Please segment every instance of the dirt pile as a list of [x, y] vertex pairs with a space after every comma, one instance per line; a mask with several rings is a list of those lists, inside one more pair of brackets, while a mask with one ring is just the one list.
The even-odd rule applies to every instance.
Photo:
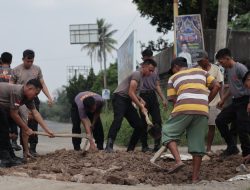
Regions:
[[[108, 183], [126, 185], [135, 185], [140, 183], [153, 185], [172, 184], [177, 184], [190, 183], [192, 170], [191, 161], [185, 161], [186, 166], [178, 172], [173, 174], [169, 174], [151, 165], [149, 161], [153, 154], [153, 153], [146, 154], [141, 152], [137, 152], [130, 153], [119, 151], [110, 154], [102, 151], [91, 153], [86, 153], [84, 156], [81, 152], [71, 151], [67, 151], [63, 149], [37, 158], [37, 159], [30, 162], [24, 165], [0, 170], [0, 175], [12, 175], [37, 178], [53, 179], [63, 181], [68, 181], [84, 183], [101, 183], [105, 184]], [[240, 165], [242, 157], [238, 155], [223, 160], [219, 158], [215, 157], [208, 161], [202, 162], [201, 173], [201, 179], [208, 180], [224, 181], [239, 174], [235, 169]], [[174, 164], [173, 160], [165, 159], [167, 160], [162, 159], [156, 162], [165, 168], [169, 168]]]

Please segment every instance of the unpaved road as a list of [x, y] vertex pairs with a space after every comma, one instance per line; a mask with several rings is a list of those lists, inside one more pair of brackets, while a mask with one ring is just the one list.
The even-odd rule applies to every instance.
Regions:
[[[20, 167], [0, 171], [0, 190], [11, 190], [25, 188], [25, 190], [42, 189], [66, 190], [67, 189], [109, 189], [139, 189], [147, 190], [152, 189], [222, 189], [239, 189], [250, 190], [250, 181], [228, 182], [224, 180], [236, 175], [234, 169], [240, 161], [240, 156], [233, 159], [224, 161], [216, 159], [203, 164], [201, 174], [202, 178], [211, 181], [203, 181], [195, 185], [191, 184], [187, 184], [190, 174], [190, 163], [181, 171], [170, 176], [149, 166], [147, 160], [152, 156], [149, 154], [144, 154], [137, 152], [131, 156], [128, 153], [120, 151], [112, 155], [108, 155], [105, 153], [93, 153], [83, 156], [73, 151], [60, 150], [55, 153], [51, 153], [47, 156], [42, 156], [36, 161]], [[38, 151], [43, 154], [64, 148], [68, 150], [72, 148], [71, 139], [60, 138], [50, 139], [41, 136]], [[49, 123], [52, 127], [54, 131], [62, 131], [67, 132], [71, 130], [69, 125], [65, 124]], [[132, 186], [122, 185], [100, 184], [101, 183], [136, 184]], [[159, 161], [166, 168], [171, 162]], [[41, 179], [36, 178], [47, 178], [60, 180], [60, 181]], [[73, 183], [69, 181], [78, 181], [84, 183]], [[15, 176], [30, 176], [28, 177], [17, 177]], [[97, 184], [88, 184], [90, 183], [99, 183]], [[168, 183], [176, 183], [173, 185]], [[186, 151], [185, 148], [181, 150]]]

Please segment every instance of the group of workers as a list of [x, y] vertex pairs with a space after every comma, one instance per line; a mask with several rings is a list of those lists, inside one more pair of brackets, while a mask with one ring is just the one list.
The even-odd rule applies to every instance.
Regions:
[[[118, 85], [113, 94], [112, 103], [114, 116], [113, 121], [109, 129], [105, 151], [109, 153], [113, 152], [115, 141], [124, 117], [134, 129], [128, 144], [127, 151], [134, 151], [137, 143], [141, 142], [143, 152], [159, 150], [161, 146], [166, 146], [175, 158], [175, 165], [168, 171], [174, 172], [185, 166], [181, 159], [178, 149], [177, 144], [182, 134], [186, 132], [188, 151], [193, 157], [193, 170], [192, 181], [196, 183], [199, 179], [199, 174], [202, 158], [206, 154], [210, 156], [214, 154], [211, 148], [216, 126], [228, 146], [220, 155], [224, 157], [240, 153], [234, 135], [239, 135], [244, 163], [250, 161], [250, 119], [249, 115], [250, 109], [250, 75], [246, 66], [234, 60], [228, 48], [223, 48], [216, 53], [217, 62], [226, 70], [228, 91], [223, 91], [224, 78], [218, 66], [209, 62], [207, 51], [198, 52], [196, 67], [190, 68], [185, 57], [178, 57], [172, 60], [169, 74], [171, 74], [167, 86], [167, 101], [161, 89], [159, 77], [156, 70], [157, 64], [154, 60], [152, 51], [147, 49], [142, 52], [142, 62], [139, 69], [128, 76]], [[7, 80], [0, 83], [0, 152], [5, 152], [0, 154], [0, 166], [5, 167], [17, 165], [22, 161], [15, 155], [10, 142], [10, 138], [16, 139], [16, 129], [12, 130], [15, 126], [19, 126], [21, 130], [21, 142], [25, 156], [33, 156], [36, 152], [37, 137], [33, 134], [37, 129], [37, 122], [53, 138], [53, 132], [49, 129], [39, 113], [39, 100], [37, 96], [42, 90], [48, 98], [48, 102], [52, 105], [52, 99], [45, 84], [40, 67], [33, 64], [35, 53], [31, 50], [24, 50], [23, 55], [23, 63], [11, 70], [0, 75]], [[99, 94], [87, 90], [76, 95], [71, 108], [72, 133], [81, 133], [81, 123], [82, 123], [90, 143], [90, 150], [104, 150], [104, 138], [103, 127], [100, 116], [104, 101]], [[154, 148], [150, 149], [147, 142], [147, 124], [145, 115], [151, 115], [153, 124], [162, 128], [162, 139], [154, 139]], [[173, 103], [173, 109], [167, 121], [162, 125], [158, 96], [161, 100], [163, 105], [166, 109], [169, 101]], [[81, 138], [72, 138], [73, 148], [77, 151], [81, 150]], [[230, 96], [232, 100], [228, 106], [223, 105]], [[1, 58], [3, 64], [6, 51]], [[207, 148], [205, 144], [205, 138], [207, 134]], [[0, 70], [7, 66], [2, 65]], [[37, 121], [31, 125], [32, 121]], [[28, 148], [28, 139], [30, 143]]]

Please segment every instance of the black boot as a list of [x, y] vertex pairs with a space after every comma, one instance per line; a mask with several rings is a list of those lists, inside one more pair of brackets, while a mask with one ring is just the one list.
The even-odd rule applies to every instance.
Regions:
[[37, 154], [36, 149], [37, 144], [35, 143], [30, 143], [30, 146], [29, 151], [31, 155], [35, 157], [38, 156], [38, 152]]
[[12, 157], [8, 151], [6, 150], [2, 150], [4, 151], [0, 151], [0, 167], [4, 167], [2, 168], [16, 166], [21, 164], [24, 163], [20, 160], [13, 158]]
[[105, 150], [105, 151], [109, 153], [113, 152], [113, 140], [110, 138], [108, 138], [107, 143]]
[[11, 142], [12, 147], [15, 151], [19, 151], [22, 150], [21, 146], [18, 145], [16, 140], [12, 140], [12, 144]]

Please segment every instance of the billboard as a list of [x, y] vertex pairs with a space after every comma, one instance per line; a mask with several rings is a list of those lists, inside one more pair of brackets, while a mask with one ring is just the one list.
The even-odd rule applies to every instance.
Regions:
[[98, 43], [99, 41], [98, 27], [97, 24], [74, 24], [69, 26], [70, 32], [70, 44], [85, 44], [94, 43]]
[[120, 47], [117, 52], [118, 62], [118, 85], [122, 81], [130, 74], [135, 70], [135, 35], [133, 30], [131, 33], [125, 41]]
[[182, 15], [175, 17], [175, 28], [176, 50], [175, 50], [177, 57], [183, 57], [187, 59], [188, 65], [190, 67], [195, 66], [197, 63], [196, 57], [200, 51], [204, 50], [204, 42], [202, 26], [201, 18], [199, 14], [195, 14], [191, 15]]

